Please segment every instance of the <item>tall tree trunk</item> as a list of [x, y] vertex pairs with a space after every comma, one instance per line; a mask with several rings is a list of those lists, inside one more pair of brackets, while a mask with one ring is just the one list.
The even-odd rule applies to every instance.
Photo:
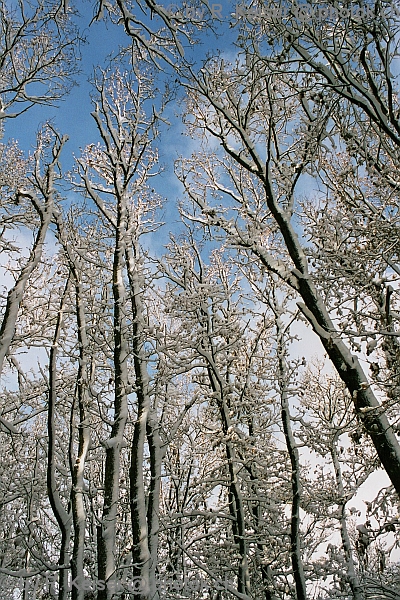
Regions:
[[[65, 252], [74, 282], [79, 353], [79, 362], [77, 378], [76, 393], [78, 404], [78, 448], [74, 463], [72, 454], [73, 438], [73, 429], [71, 425], [71, 432], [70, 456], [72, 481], [71, 500], [74, 534], [74, 540], [71, 567], [72, 580], [78, 583], [72, 587], [72, 600], [83, 600], [85, 592], [82, 585], [84, 578], [83, 564], [85, 543], [86, 515], [84, 500], [84, 474], [87, 455], [90, 443], [90, 431], [86, 415], [88, 384], [87, 370], [88, 342], [86, 331], [86, 318], [84, 306], [84, 296], [77, 263], [71, 254], [61, 213], [56, 207], [54, 213], [57, 230], [57, 237]], [[74, 420], [75, 400], [72, 409], [71, 424]]]
[[30, 276], [38, 265], [41, 259], [44, 244], [47, 233], [53, 214], [55, 189], [54, 185], [55, 169], [58, 162], [63, 145], [67, 141], [66, 136], [56, 141], [53, 148], [53, 160], [47, 167], [46, 177], [41, 178], [38, 182], [44, 195], [44, 204], [43, 206], [36, 194], [30, 191], [19, 190], [17, 194], [17, 198], [29, 198], [40, 218], [40, 224], [32, 250], [25, 266], [20, 273], [14, 286], [9, 290], [3, 319], [0, 331], [0, 374], [2, 371], [5, 357], [11, 344], [15, 331], [15, 327], [20, 306], [26, 286]]
[[[156, 562], [152, 565], [152, 559], [157, 556], [157, 548], [153, 545], [157, 540], [155, 533], [150, 531], [150, 524], [158, 526], [159, 483], [154, 478], [158, 477], [159, 461], [157, 454], [160, 448], [155, 445], [158, 439], [151, 435], [149, 444], [151, 475], [152, 480], [150, 485], [154, 486], [147, 511], [146, 502], [143, 467], [144, 461], [144, 449], [147, 438], [148, 422], [151, 403], [149, 392], [149, 376], [147, 370], [147, 362], [144, 346], [145, 336], [139, 261], [140, 253], [139, 242], [135, 240], [131, 247], [127, 248], [127, 258], [133, 318], [132, 328], [133, 332], [132, 340], [135, 374], [135, 387], [138, 403], [137, 407], [138, 411], [131, 448], [130, 483], [130, 502], [133, 544], [132, 548], [133, 570], [133, 576], [141, 578], [142, 584], [142, 590], [138, 596], [139, 600], [145, 600], [155, 597], [156, 592], [155, 581], [155, 574]], [[155, 423], [150, 424], [150, 431], [155, 432]], [[153, 542], [152, 553], [150, 549], [150, 534]]]
[[[232, 523], [234, 540], [237, 545], [240, 556], [240, 560], [238, 570], [238, 592], [250, 596], [251, 592], [249, 568], [247, 554], [247, 548], [245, 522], [245, 513], [240, 486], [237, 475], [237, 460], [234, 448], [232, 442], [226, 442], [225, 447], [228, 465], [229, 479], [230, 479], [228, 492], [229, 502], [229, 509], [233, 519]], [[229, 415], [229, 410], [223, 395], [223, 381], [219, 378], [215, 372], [216, 366], [214, 362], [214, 369], [209, 365], [208, 371], [211, 388], [219, 397], [217, 400], [220, 412], [224, 436], [228, 436], [231, 425], [231, 421]]]
[[[74, 274], [75, 284], [79, 353], [79, 365], [77, 379], [78, 419], [78, 449], [72, 471], [72, 488], [71, 499], [74, 529], [74, 544], [71, 564], [72, 574], [72, 579], [82, 583], [84, 579], [83, 563], [85, 544], [86, 515], [84, 499], [84, 474], [87, 455], [90, 443], [90, 431], [87, 419], [86, 409], [88, 402], [87, 354], [88, 344], [86, 333], [86, 321], [83, 301], [82, 286], [76, 272]], [[72, 586], [72, 600], [83, 600], [85, 591], [82, 586]]]
[[149, 581], [149, 587], [152, 599], [157, 600], [158, 596], [156, 581], [156, 572], [158, 560], [159, 526], [160, 498], [161, 476], [162, 459], [165, 453], [160, 439], [156, 417], [150, 412], [147, 424], [147, 435], [150, 457], [150, 474], [151, 476], [148, 497], [147, 520], [148, 526], [148, 542], [150, 558]]
[[315, 287], [308, 269], [308, 261], [292, 224], [290, 214], [278, 205], [273, 186], [273, 177], [268, 164], [266, 170], [262, 167], [268, 207], [279, 227], [294, 266], [291, 272], [284, 273], [273, 264], [267, 251], [260, 247], [251, 243], [249, 248], [267, 268], [286, 280], [301, 296], [304, 303], [299, 302], [298, 305], [318, 336], [340, 377], [351, 394], [356, 412], [361, 419], [374, 445], [382, 464], [398, 494], [400, 495], [400, 445], [388, 420], [370, 385], [357, 357], [351, 353], [336, 330], [322, 298]]
[[[0, 375], [3, 368], [4, 360], [8, 352], [13, 339], [20, 306], [30, 276], [40, 262], [47, 232], [53, 215], [55, 188], [54, 183], [55, 171], [63, 146], [67, 140], [66, 136], [56, 140], [53, 147], [53, 160], [47, 167], [46, 176], [42, 178], [37, 175], [37, 183], [44, 195], [44, 206], [36, 194], [30, 191], [19, 190], [16, 198], [29, 198], [40, 218], [40, 225], [30, 255], [26, 264], [19, 275], [15, 284], [8, 292], [5, 310], [0, 330]], [[11, 432], [15, 432], [15, 428], [0, 416], [0, 422]], [[39, 163], [36, 170], [40, 171]]]
[[116, 543], [116, 526], [118, 511], [120, 467], [120, 453], [124, 443], [124, 433], [128, 415], [127, 396], [128, 380], [127, 361], [129, 352], [127, 340], [127, 332], [125, 310], [126, 295], [123, 279], [125, 262], [127, 218], [126, 199], [123, 193], [117, 192], [117, 216], [112, 285], [114, 302], [114, 374], [115, 378], [114, 391], [114, 421], [112, 426], [110, 438], [106, 441], [106, 456], [104, 478], [104, 502], [101, 527], [98, 531], [98, 578], [106, 583], [106, 588], [98, 592], [98, 600], [107, 600], [112, 596], [113, 588], [116, 582], [116, 563], [115, 559]]
[[48, 494], [51, 507], [61, 532], [61, 543], [59, 557], [59, 563], [60, 567], [59, 576], [59, 585], [58, 600], [67, 600], [68, 594], [69, 549], [71, 526], [71, 514], [64, 509], [57, 487], [56, 474], [56, 432], [55, 417], [57, 393], [56, 385], [57, 375], [57, 353], [58, 345], [63, 319], [63, 312], [65, 299], [70, 285], [70, 280], [68, 279], [61, 299], [53, 341], [50, 351], [49, 368], [49, 392], [47, 425], [48, 429], [47, 485]]
[[292, 501], [291, 514], [291, 534], [290, 538], [291, 558], [293, 573], [296, 589], [296, 596], [297, 600], [307, 600], [307, 596], [306, 583], [301, 552], [300, 516], [301, 494], [300, 467], [299, 455], [297, 445], [292, 431], [290, 414], [288, 389], [289, 383], [289, 377], [286, 363], [285, 330], [284, 326], [279, 316], [278, 310], [275, 309], [275, 321], [277, 333], [277, 347], [278, 371], [281, 405], [281, 414], [285, 440], [291, 464]]
[[[308, 269], [308, 262], [298, 237], [291, 223], [289, 214], [279, 206], [273, 187], [273, 177], [268, 163], [264, 177], [267, 202], [268, 206], [278, 225], [295, 268], [292, 271], [293, 286], [297, 289], [305, 303], [297, 303], [319, 337], [328, 355], [342, 380], [348, 389], [353, 399], [355, 410], [362, 420], [366, 429], [372, 440], [382, 464], [395, 488], [400, 496], [400, 445], [381, 406], [367, 382], [367, 378], [356, 356], [352, 355], [340, 337], [329, 315], [322, 298], [315, 287]], [[264, 253], [260, 252], [262, 263]]]

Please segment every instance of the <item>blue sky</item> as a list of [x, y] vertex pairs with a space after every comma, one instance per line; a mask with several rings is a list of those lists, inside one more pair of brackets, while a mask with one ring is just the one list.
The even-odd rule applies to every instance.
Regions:
[[[93, 91], [90, 80], [96, 66], [107, 67], [111, 58], [130, 43], [122, 25], [118, 26], [103, 20], [91, 23], [95, 3], [87, 0], [82, 0], [69, 5], [78, 5], [80, 14], [75, 19], [82, 35], [86, 41], [81, 43], [78, 49], [80, 54], [80, 74], [76, 76], [76, 84], [57, 106], [35, 106], [17, 118], [6, 120], [3, 141], [10, 138], [18, 140], [21, 148], [26, 153], [32, 151], [35, 146], [36, 134], [45, 121], [50, 120], [60, 133], [68, 135], [69, 140], [63, 150], [61, 158], [61, 167], [64, 172], [70, 170], [74, 163], [74, 156], [80, 155], [80, 149], [89, 143], [97, 143], [99, 136], [94, 121], [90, 115], [93, 108], [90, 96]], [[180, 113], [182, 109], [178, 102], [173, 102], [168, 105], [165, 114], [170, 123], [169, 127], [162, 125], [162, 134], [157, 143], [160, 154], [160, 164], [164, 170], [160, 177], [155, 178], [152, 182], [156, 190], [166, 199], [162, 217], [168, 223], [157, 235], [157, 242], [164, 244], [168, 242], [169, 231], [179, 230], [177, 207], [177, 200], [181, 195], [182, 189], [173, 172], [173, 162], [182, 154], [188, 156], [197, 147], [197, 143], [185, 135]], [[187, 52], [193, 51], [196, 60], [201, 61], [212, 48], [225, 54], [231, 54], [234, 50], [234, 34], [225, 21], [216, 25], [224, 36], [216, 39], [215, 36], [201, 33], [201, 43], [193, 49], [186, 48]], [[232, 9], [229, 3], [225, 2], [221, 14], [227, 17]], [[176, 75], [160, 72], [161, 80], [170, 77], [175, 80]], [[157, 26], [154, 20], [152, 27]], [[80, 201], [76, 195], [76, 202]]]
[[92, 89], [88, 79], [97, 65], [107, 65], [107, 56], [116, 51], [126, 40], [122, 27], [118, 27], [102, 22], [97, 22], [88, 27], [93, 15], [91, 3], [81, 2], [81, 15], [77, 20], [79, 28], [87, 41], [79, 46], [81, 58], [80, 63], [81, 72], [76, 78], [77, 83], [57, 106], [35, 106], [16, 119], [7, 120], [5, 130], [5, 138], [11, 137], [19, 140], [22, 148], [26, 150], [34, 146], [36, 133], [41, 124], [50, 119], [60, 132], [69, 136], [69, 142], [64, 152], [63, 161], [66, 168], [71, 168], [71, 154], [98, 137], [95, 125], [90, 115], [92, 107], [89, 95]]
[[[93, 17], [93, 2], [82, 0], [78, 3], [80, 15], [75, 19], [87, 43], [81, 43], [79, 49], [81, 57], [80, 64], [81, 73], [76, 77], [76, 84], [68, 95], [56, 106], [36, 106], [16, 119], [11, 119], [6, 122], [4, 139], [13, 138], [19, 140], [22, 148], [27, 150], [35, 145], [35, 134], [42, 123], [47, 120], [51, 120], [60, 132], [69, 136], [69, 143], [64, 152], [63, 161], [65, 168], [70, 168], [72, 152], [77, 153], [80, 147], [97, 140], [97, 131], [90, 114], [93, 108], [90, 99], [90, 94], [92, 90], [89, 79], [98, 65], [106, 67], [109, 62], [110, 56], [115, 56], [120, 49], [129, 45], [130, 39], [126, 36], [122, 25], [118, 26], [104, 20], [90, 24]], [[221, 23], [218, 28], [224, 31], [224, 36], [216, 40], [213, 36], [202, 33], [201, 43], [194, 51], [196, 58], [200, 60], [205, 58], [207, 52], [211, 50], [212, 46], [222, 52], [230, 52], [234, 49], [233, 42], [233, 31], [230, 36], [225, 25]], [[181, 132], [182, 128], [177, 117], [169, 132], [169, 137], [176, 132], [175, 127]], [[168, 108], [168, 117], [170, 120], [179, 109], [176, 105]], [[165, 140], [168, 146], [170, 140]]]

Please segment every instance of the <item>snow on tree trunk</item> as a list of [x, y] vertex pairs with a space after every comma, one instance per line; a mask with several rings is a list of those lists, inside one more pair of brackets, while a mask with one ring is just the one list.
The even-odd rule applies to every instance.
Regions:
[[[140, 577], [143, 582], [143, 593], [139, 597], [145, 599], [158, 597], [156, 586], [156, 574], [158, 554], [159, 504], [161, 473], [161, 442], [157, 428], [157, 418], [155, 412], [151, 410], [151, 402], [149, 384], [149, 375], [147, 369], [147, 360], [144, 344], [146, 337], [141, 281], [142, 271], [140, 264], [141, 253], [138, 241], [135, 239], [131, 247], [127, 248], [127, 261], [133, 319], [132, 328], [132, 348], [134, 359], [135, 377], [135, 389], [138, 401], [138, 414], [134, 429], [131, 450], [130, 483], [130, 502], [133, 544], [132, 548], [133, 576]], [[150, 481], [147, 508], [144, 484], [144, 451], [147, 440], [150, 457]]]
[[117, 191], [117, 213], [112, 285], [113, 292], [114, 326], [114, 406], [113, 423], [109, 439], [105, 442], [106, 454], [104, 477], [104, 504], [101, 522], [101, 532], [99, 538], [98, 577], [107, 584], [105, 590], [99, 591], [99, 600], [106, 600], [111, 597], [111, 590], [116, 574], [115, 551], [117, 518], [120, 483], [120, 452], [125, 443], [124, 434], [128, 413], [127, 399], [128, 379], [127, 363], [129, 352], [125, 311], [126, 293], [123, 277], [125, 263], [127, 218], [126, 197]]
[[59, 557], [59, 583], [58, 600], [67, 600], [68, 594], [68, 575], [70, 554], [69, 549], [72, 515], [63, 506], [57, 484], [56, 473], [56, 462], [57, 458], [56, 445], [56, 426], [55, 422], [56, 414], [57, 386], [57, 353], [60, 334], [62, 326], [65, 297], [68, 291], [70, 280], [68, 279], [66, 284], [64, 293], [61, 299], [53, 341], [50, 351], [49, 366], [49, 392], [47, 425], [48, 429], [47, 483], [48, 494], [51, 507], [61, 532], [61, 543]]
[[288, 389], [290, 385], [286, 362], [287, 358], [287, 351], [285, 343], [285, 328], [280, 316], [280, 307], [276, 302], [273, 308], [275, 312], [275, 322], [277, 333], [277, 343], [278, 377], [280, 392], [281, 404], [281, 414], [285, 440], [290, 459], [291, 465], [292, 500], [291, 515], [291, 533], [290, 538], [292, 566], [296, 589], [296, 596], [297, 600], [307, 600], [307, 590], [302, 558], [301, 545], [300, 519], [301, 496], [300, 462], [298, 448], [293, 434], [291, 421], [289, 401], [289, 393]]
[[[72, 478], [71, 500], [74, 534], [74, 540], [71, 564], [71, 570], [72, 580], [78, 583], [72, 587], [72, 600], [83, 600], [85, 592], [83, 585], [84, 577], [84, 559], [85, 545], [86, 513], [84, 499], [84, 475], [87, 456], [90, 444], [90, 432], [87, 413], [88, 399], [88, 359], [89, 353], [83, 288], [78, 264], [70, 249], [61, 212], [56, 207], [54, 214], [57, 230], [57, 236], [67, 258], [68, 263], [75, 290], [75, 305], [77, 325], [77, 334], [79, 350], [79, 362], [76, 387], [78, 422], [78, 447], [71, 474]], [[75, 401], [72, 406], [73, 411], [75, 408]]]
[[[79, 349], [79, 364], [77, 378], [78, 416], [78, 448], [72, 474], [72, 489], [71, 498], [74, 526], [74, 543], [71, 563], [72, 579], [83, 583], [84, 577], [84, 563], [86, 516], [84, 500], [84, 475], [87, 456], [90, 444], [90, 432], [87, 413], [88, 399], [88, 381], [87, 372], [88, 366], [87, 362], [88, 344], [86, 333], [86, 322], [81, 285], [75, 272], [74, 278], [75, 282], [77, 321]], [[72, 600], [83, 600], [84, 596], [83, 586], [73, 586], [72, 593]]]
[[[144, 590], [139, 596], [145, 600], [153, 595], [155, 590], [150, 590], [150, 570], [152, 566], [149, 545], [149, 531], [147, 517], [143, 467], [144, 463], [144, 454], [146, 439], [147, 423], [150, 409], [149, 380], [147, 369], [146, 355], [144, 349], [143, 310], [141, 299], [140, 271], [134, 260], [139, 258], [137, 244], [135, 244], [136, 258], [131, 250], [128, 253], [128, 266], [133, 317], [132, 330], [132, 337], [135, 373], [136, 378], [135, 387], [137, 399], [137, 419], [134, 426], [134, 431], [131, 448], [130, 483], [130, 502], [133, 545], [132, 544], [133, 576], [142, 578]], [[155, 450], [153, 446], [151, 453]]]
[[347, 578], [354, 600], [364, 600], [364, 595], [362, 589], [361, 583], [356, 573], [351, 544], [348, 532], [346, 516], [346, 502], [341, 467], [338, 454], [337, 443], [338, 434], [333, 441], [331, 451], [331, 455], [335, 473], [335, 477], [339, 496], [343, 499], [341, 504], [339, 505], [340, 517], [340, 531], [347, 568]]

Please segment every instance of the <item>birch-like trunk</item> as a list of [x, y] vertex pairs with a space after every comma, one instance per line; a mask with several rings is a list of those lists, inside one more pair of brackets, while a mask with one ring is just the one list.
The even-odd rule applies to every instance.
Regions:
[[40, 225], [35, 240], [34, 244], [27, 262], [17, 279], [16, 283], [8, 292], [5, 311], [0, 331], [0, 374], [2, 371], [5, 357], [8, 351], [15, 333], [15, 328], [18, 315], [19, 309], [29, 277], [38, 265], [41, 259], [44, 244], [47, 232], [53, 215], [55, 187], [54, 188], [55, 168], [58, 163], [61, 151], [64, 144], [67, 140], [66, 135], [64, 137], [56, 141], [53, 148], [53, 160], [47, 167], [46, 177], [38, 177], [38, 183], [42, 189], [44, 196], [44, 206], [36, 195], [36, 194], [30, 191], [19, 190], [17, 194], [18, 198], [29, 198], [40, 218]]
[[157, 600], [158, 594], [156, 584], [156, 572], [158, 560], [159, 528], [160, 499], [161, 487], [161, 470], [164, 451], [158, 429], [158, 423], [151, 410], [147, 424], [147, 436], [150, 458], [150, 473], [151, 477], [148, 495], [147, 520], [148, 528], [148, 545], [150, 557], [149, 580], [149, 587], [152, 599]]
[[[299, 307], [319, 337], [328, 355], [342, 380], [345, 384], [353, 399], [355, 410], [362, 420], [366, 429], [372, 440], [382, 464], [400, 496], [400, 445], [388, 420], [381, 406], [368, 383], [367, 378], [356, 356], [352, 354], [341, 339], [330, 317], [324, 302], [317, 290], [308, 271], [308, 262], [298, 237], [291, 222], [290, 214], [280, 207], [276, 198], [273, 187], [273, 177], [268, 164], [265, 177], [265, 189], [268, 206], [278, 225], [295, 268], [291, 271], [294, 279], [293, 286], [300, 294], [305, 303], [298, 303]], [[259, 256], [264, 264], [266, 256], [262, 251]]]
[[[72, 481], [71, 500], [74, 534], [74, 541], [71, 565], [72, 581], [83, 582], [84, 578], [83, 564], [85, 544], [86, 514], [84, 500], [84, 474], [87, 455], [90, 443], [90, 430], [87, 420], [86, 409], [88, 402], [88, 380], [87, 376], [88, 342], [86, 331], [86, 319], [82, 285], [77, 264], [69, 249], [61, 213], [56, 207], [54, 214], [57, 230], [57, 237], [63, 248], [67, 258], [75, 288], [76, 311], [79, 352], [79, 364], [77, 376], [76, 394], [78, 403], [78, 447], [77, 454], [73, 463], [72, 451], [70, 456]], [[85, 593], [82, 585], [73, 585], [72, 590], [72, 600], [83, 600]], [[75, 411], [75, 400], [71, 410]], [[73, 443], [71, 438], [71, 447]]]
[[307, 591], [301, 551], [300, 515], [301, 497], [300, 465], [298, 448], [292, 431], [289, 402], [289, 395], [288, 391], [289, 379], [286, 362], [286, 352], [284, 336], [285, 334], [284, 326], [277, 311], [275, 313], [275, 321], [277, 333], [277, 347], [278, 369], [279, 384], [281, 404], [281, 415], [286, 445], [288, 452], [291, 464], [292, 503], [291, 512], [291, 532], [290, 539], [291, 559], [293, 572], [293, 576], [295, 583], [297, 600], [307, 600]]
[[[40, 218], [40, 225], [31, 251], [27, 262], [21, 271], [14, 285], [8, 292], [4, 315], [0, 330], [0, 375], [2, 372], [4, 361], [13, 339], [20, 306], [29, 278], [40, 262], [47, 233], [53, 215], [55, 188], [54, 183], [55, 171], [63, 146], [67, 140], [66, 136], [56, 140], [53, 149], [53, 160], [47, 167], [45, 177], [39, 177], [39, 164], [37, 164], [37, 182], [44, 196], [44, 201], [43, 205], [35, 193], [29, 191], [19, 190], [17, 194], [19, 198], [29, 198]], [[14, 427], [1, 417], [1, 423], [13, 433]]]
[[[280, 207], [275, 195], [273, 185], [273, 177], [268, 164], [266, 172], [265, 189], [268, 206], [278, 225], [295, 268], [291, 271], [295, 279], [294, 286], [300, 294], [305, 303], [297, 303], [319, 337], [328, 355], [342, 380], [351, 394], [356, 412], [362, 420], [366, 429], [372, 440], [382, 464], [396, 490], [400, 496], [400, 445], [386, 416], [383, 409], [374, 394], [357, 357], [351, 353], [340, 337], [330, 317], [324, 302], [317, 290], [308, 271], [308, 262], [298, 237], [291, 222], [290, 214]], [[264, 262], [261, 251], [261, 260]]]
[[59, 577], [59, 585], [58, 600], [67, 600], [68, 594], [68, 575], [70, 558], [69, 549], [71, 530], [71, 514], [64, 509], [57, 487], [56, 470], [56, 429], [55, 420], [57, 393], [56, 385], [57, 379], [57, 354], [59, 339], [62, 327], [64, 304], [70, 283], [68, 278], [63, 295], [61, 299], [53, 341], [50, 351], [49, 366], [49, 390], [47, 423], [48, 435], [47, 478], [47, 486], [49, 501], [54, 515], [57, 521], [61, 534], [61, 543], [58, 563], [60, 564]]
[[[140, 256], [139, 242], [135, 240], [131, 247], [127, 248], [127, 258], [133, 319], [132, 326], [132, 340], [135, 374], [135, 388], [137, 399], [137, 419], [135, 425], [131, 448], [130, 483], [130, 504], [133, 542], [132, 549], [133, 577], [140, 577], [142, 582], [142, 590], [138, 595], [139, 600], [145, 600], [156, 597], [155, 572], [157, 560], [157, 550], [158, 528], [159, 498], [159, 482], [161, 471], [159, 455], [158, 436], [155, 438], [154, 419], [150, 426], [148, 422], [151, 404], [146, 355], [144, 347], [145, 334], [144, 327], [144, 315], [142, 301], [142, 291], [140, 283], [140, 268], [137, 261]], [[151, 490], [152, 494], [147, 510], [144, 480], [144, 453], [147, 436], [147, 431], [149, 427], [150, 437], [149, 443], [151, 474]], [[156, 530], [150, 531], [150, 525], [156, 526]], [[150, 537], [152, 537], [152, 554], [150, 550]]]
[[[88, 425], [86, 409], [88, 402], [87, 356], [88, 342], [86, 332], [86, 321], [83, 301], [82, 286], [78, 274], [74, 272], [78, 333], [79, 353], [79, 364], [77, 378], [78, 422], [78, 448], [72, 472], [72, 487], [71, 500], [74, 530], [74, 544], [71, 564], [72, 574], [72, 579], [82, 583], [84, 579], [83, 563], [85, 544], [86, 514], [84, 500], [84, 474], [87, 456], [90, 444], [90, 430]], [[84, 600], [85, 593], [82, 585], [72, 587], [72, 600]]]
[[49, 197], [45, 209], [39, 211], [40, 221], [40, 226], [34, 244], [27, 262], [17, 279], [16, 283], [8, 292], [5, 311], [0, 331], [0, 374], [2, 371], [5, 357], [7, 354], [15, 333], [15, 328], [18, 315], [19, 309], [28, 280], [30, 276], [39, 263], [41, 259], [44, 244], [47, 232], [52, 216], [52, 198]]
[[98, 600], [108, 600], [112, 594], [113, 583], [116, 577], [116, 562], [115, 558], [116, 544], [116, 526], [118, 511], [120, 468], [120, 453], [124, 443], [124, 433], [128, 414], [127, 399], [128, 374], [127, 367], [127, 362], [129, 351], [127, 339], [127, 332], [125, 311], [126, 293], [123, 279], [125, 263], [127, 219], [126, 197], [116, 189], [117, 197], [117, 215], [112, 284], [114, 304], [114, 373], [115, 377], [114, 394], [114, 421], [112, 426], [110, 438], [106, 441], [106, 456], [104, 476], [104, 502], [101, 527], [98, 532], [98, 578], [106, 583], [105, 589], [98, 592]]
[[[102, 74], [96, 81], [99, 98], [93, 116], [105, 147], [102, 157], [103, 167], [98, 169], [92, 165], [99, 159], [96, 150], [89, 161], [79, 160], [82, 185], [112, 229], [116, 232], [113, 272], [114, 319], [114, 358], [115, 380], [114, 422], [106, 451], [104, 504], [101, 526], [98, 530], [98, 567], [99, 579], [109, 581], [116, 578], [116, 563], [114, 554], [116, 542], [116, 524], [119, 490], [120, 452], [124, 442], [124, 432], [128, 415], [127, 395], [132, 391], [128, 378], [128, 356], [132, 352], [136, 379], [134, 389], [137, 396], [137, 416], [131, 446], [130, 485], [130, 502], [133, 543], [133, 575], [144, 579], [146, 591], [142, 597], [147, 597], [150, 581], [150, 560], [143, 465], [147, 423], [150, 406], [149, 381], [144, 343], [144, 320], [141, 296], [141, 268], [136, 261], [140, 254], [138, 239], [144, 228], [142, 219], [147, 210], [140, 203], [147, 198], [151, 212], [151, 199], [146, 194], [146, 183], [148, 175], [155, 164], [156, 159], [150, 148], [158, 115], [154, 114], [150, 119], [144, 118], [144, 102], [150, 98], [147, 77], [142, 78], [139, 69], [134, 68], [136, 83], [118, 71], [113, 75]], [[125, 311], [130, 300], [132, 307], [132, 326], [128, 331]], [[106, 600], [109, 591], [99, 591], [98, 600]], [[110, 198], [116, 198], [117, 208], [110, 207]], [[150, 443], [150, 452], [153, 453], [154, 443]], [[129, 287], [123, 278], [128, 275]], [[98, 185], [98, 178], [102, 179], [102, 185]]]

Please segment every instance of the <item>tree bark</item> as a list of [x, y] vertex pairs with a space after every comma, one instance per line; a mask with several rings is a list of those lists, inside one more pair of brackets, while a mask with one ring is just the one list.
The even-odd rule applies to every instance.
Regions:
[[129, 352], [127, 340], [127, 329], [125, 311], [126, 293], [123, 279], [125, 262], [127, 219], [126, 197], [117, 189], [117, 215], [112, 284], [113, 294], [114, 323], [113, 327], [114, 343], [114, 420], [109, 438], [106, 442], [106, 456], [104, 478], [104, 502], [101, 527], [98, 540], [98, 578], [106, 583], [105, 589], [98, 592], [98, 600], [107, 600], [111, 597], [113, 585], [116, 580], [116, 563], [115, 559], [116, 543], [116, 529], [120, 483], [120, 453], [124, 443], [124, 433], [128, 415], [127, 396], [128, 377], [127, 362]]
[[[90, 430], [88, 425], [86, 409], [88, 404], [87, 352], [88, 348], [88, 342], [86, 334], [86, 320], [83, 302], [82, 286], [76, 272], [74, 272], [79, 351], [79, 364], [77, 378], [78, 422], [78, 448], [72, 472], [72, 488], [71, 499], [74, 529], [74, 539], [73, 552], [71, 564], [73, 580], [84, 581], [84, 575], [83, 564], [85, 544], [86, 514], [84, 499], [84, 474], [87, 456], [90, 444]], [[72, 600], [83, 600], [85, 592], [82, 586], [72, 586]]]
[[[153, 598], [156, 593], [155, 580], [155, 571], [157, 564], [157, 547], [153, 544], [157, 542], [158, 530], [158, 514], [160, 470], [158, 449], [155, 445], [158, 440], [155, 436], [154, 422], [149, 426], [148, 422], [151, 403], [149, 391], [149, 378], [144, 343], [145, 338], [144, 325], [144, 315], [142, 301], [142, 291], [139, 278], [139, 270], [138, 259], [140, 255], [139, 241], [134, 240], [132, 247], [127, 248], [127, 260], [133, 318], [132, 327], [132, 343], [134, 359], [135, 377], [135, 389], [138, 403], [137, 407], [138, 411], [131, 448], [130, 485], [130, 502], [133, 544], [132, 548], [133, 570], [133, 576], [142, 578], [142, 591], [137, 597], [141, 600]], [[144, 461], [144, 450], [147, 437], [147, 431], [150, 426], [150, 444], [149, 445], [151, 476], [151, 497], [146, 511], [146, 502], [143, 467]], [[155, 526], [156, 530], [151, 531], [150, 526]]]
[[[232, 524], [234, 541], [238, 546], [240, 556], [240, 560], [238, 570], [238, 593], [250, 596], [251, 591], [247, 549], [245, 522], [245, 514], [241, 490], [237, 475], [237, 461], [234, 447], [231, 442], [225, 441], [225, 448], [228, 465], [229, 479], [228, 497], [229, 499], [229, 509], [233, 519]], [[207, 370], [212, 391], [218, 395], [217, 403], [219, 408], [224, 436], [228, 436], [231, 423], [229, 412], [224, 396], [224, 383], [218, 371], [216, 364], [212, 360], [212, 364], [207, 365]], [[210, 352], [206, 352], [205, 355], [206, 360], [210, 358]]]
[[339, 517], [341, 539], [347, 567], [347, 578], [352, 594], [354, 600], [366, 600], [362, 590], [359, 579], [356, 573], [350, 539], [348, 534], [346, 516], [346, 503], [345, 494], [340, 463], [337, 451], [337, 436], [335, 436], [330, 453], [331, 455], [334, 468], [338, 494], [342, 501], [339, 506], [340, 514], [340, 519]]
[[[84, 557], [86, 520], [86, 514], [84, 500], [84, 474], [87, 456], [90, 444], [90, 431], [87, 419], [86, 410], [88, 402], [88, 379], [87, 375], [88, 347], [88, 341], [86, 331], [86, 318], [84, 304], [84, 296], [77, 262], [69, 250], [69, 245], [67, 241], [65, 228], [60, 211], [55, 207], [54, 215], [57, 231], [57, 237], [65, 252], [75, 287], [75, 305], [77, 324], [77, 331], [79, 351], [79, 363], [77, 377], [76, 392], [78, 403], [78, 449], [74, 464], [71, 452], [70, 460], [72, 481], [71, 500], [74, 534], [74, 540], [71, 564], [72, 580], [78, 582], [77, 586], [72, 586], [72, 600], [83, 600], [85, 592], [82, 585], [78, 584], [84, 580], [83, 561]], [[72, 407], [71, 423], [73, 420], [73, 413], [75, 409], [75, 400]]]
[[49, 368], [49, 385], [48, 416], [47, 420], [48, 436], [47, 477], [47, 487], [50, 505], [61, 532], [61, 543], [59, 557], [59, 585], [58, 600], [67, 600], [68, 594], [68, 573], [70, 566], [70, 560], [69, 547], [71, 531], [71, 514], [64, 509], [57, 487], [56, 472], [56, 434], [55, 417], [57, 393], [56, 385], [57, 377], [57, 353], [59, 337], [61, 332], [63, 317], [63, 312], [65, 299], [70, 283], [68, 279], [61, 299], [53, 341], [50, 351]]
[[301, 498], [300, 464], [298, 448], [292, 430], [289, 404], [288, 383], [289, 385], [286, 361], [285, 332], [284, 326], [277, 310], [275, 308], [275, 321], [277, 333], [277, 350], [279, 383], [281, 403], [281, 414], [285, 440], [291, 464], [292, 501], [291, 514], [291, 533], [290, 540], [292, 568], [296, 589], [296, 596], [297, 600], [307, 600], [307, 594], [306, 583], [301, 552], [300, 514]]

